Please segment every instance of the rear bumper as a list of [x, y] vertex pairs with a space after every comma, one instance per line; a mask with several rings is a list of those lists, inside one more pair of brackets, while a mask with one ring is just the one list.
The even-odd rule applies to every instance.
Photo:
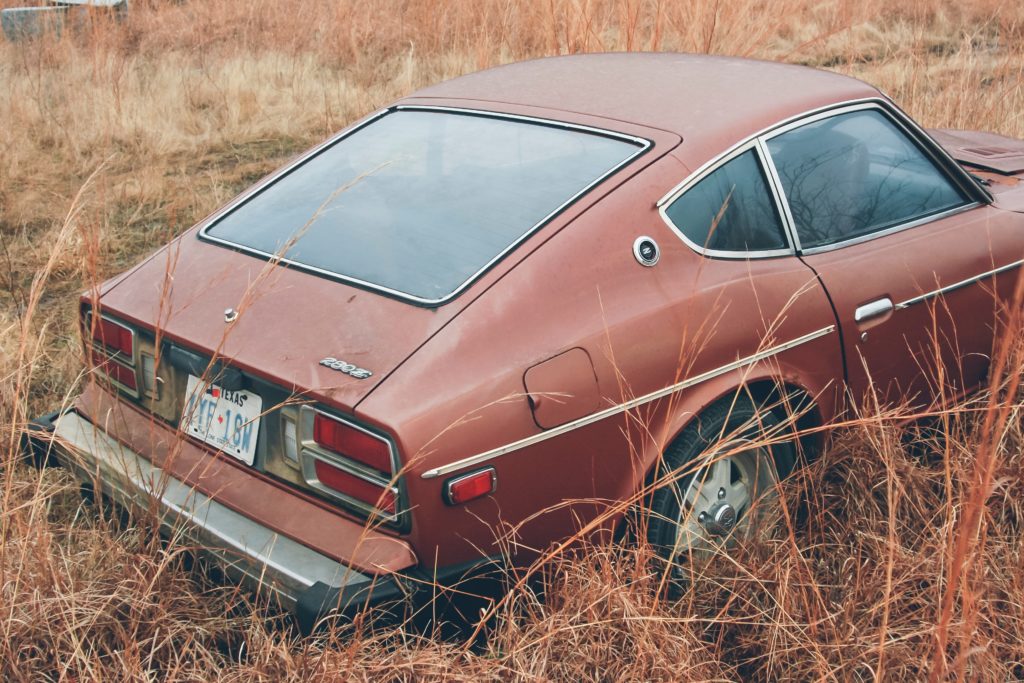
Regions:
[[46, 433], [46, 424], [36, 421], [31, 439], [35, 454], [49, 449], [84, 483], [121, 505], [151, 510], [160, 522], [161, 530], [173, 540], [196, 547], [197, 551], [212, 558], [228, 576], [258, 592], [269, 593], [272, 599], [295, 615], [303, 632], [310, 632], [323, 615], [333, 612], [348, 613], [383, 603], [402, 601], [410, 596], [397, 574], [373, 575], [359, 571], [279, 533], [230, 508], [165, 471], [127, 447], [75, 411], [52, 418], [52, 439]]

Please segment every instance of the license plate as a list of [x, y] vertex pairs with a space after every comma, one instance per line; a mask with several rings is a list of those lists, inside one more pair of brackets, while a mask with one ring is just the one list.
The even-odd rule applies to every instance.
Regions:
[[205, 383], [199, 378], [189, 374], [186, 391], [186, 398], [181, 423], [183, 431], [204, 441], [208, 444], [250, 465], [254, 460], [262, 406], [262, 397], [251, 392], [226, 390], [214, 384]]

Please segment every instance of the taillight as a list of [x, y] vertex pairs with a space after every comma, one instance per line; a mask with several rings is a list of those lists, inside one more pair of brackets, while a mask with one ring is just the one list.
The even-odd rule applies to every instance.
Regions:
[[344, 423], [318, 412], [314, 417], [313, 438], [317, 445], [325, 449], [361, 463], [381, 472], [389, 474], [392, 472], [391, 452], [390, 445], [379, 437]]
[[91, 325], [91, 332], [93, 340], [110, 352], [115, 353], [121, 353], [126, 361], [130, 362], [134, 357], [134, 333], [132, 329], [103, 317], [101, 317]]
[[134, 391], [137, 391], [137, 382], [135, 370], [120, 364], [112, 358], [96, 358], [96, 368], [106, 374], [115, 381]]
[[97, 316], [86, 308], [84, 320], [86, 340], [92, 342], [89, 357], [90, 362], [99, 371], [103, 373], [123, 389], [135, 396], [139, 394], [138, 377], [136, 366], [135, 332], [132, 328], [104, 316]]
[[329, 464], [321, 460], [315, 460], [315, 472], [320, 483], [334, 490], [352, 497], [371, 506], [391, 514], [396, 512], [396, 495], [390, 487], [382, 487], [376, 483], [371, 482]]
[[[306, 484], [327, 496], [367, 514], [381, 516], [393, 522], [397, 521], [400, 508], [399, 486], [395, 478], [393, 447], [385, 437], [340, 417], [336, 417], [310, 406], [302, 406], [298, 427], [299, 462]], [[285, 452], [287, 457], [288, 421], [285, 417], [284, 428]]]

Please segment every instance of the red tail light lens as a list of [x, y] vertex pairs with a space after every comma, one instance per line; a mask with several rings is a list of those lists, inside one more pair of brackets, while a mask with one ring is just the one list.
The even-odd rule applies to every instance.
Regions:
[[108, 319], [101, 317], [92, 321], [91, 330], [92, 338], [102, 346], [111, 351], [120, 352], [127, 360], [134, 359], [134, 335], [132, 329]]
[[391, 523], [400, 523], [403, 504], [395, 471], [395, 453], [390, 440], [343, 418], [334, 416], [313, 406], [301, 406], [297, 428], [299, 452], [299, 464], [305, 484], [338, 502], [364, 515], [380, 517]]
[[452, 479], [447, 482], [444, 489], [444, 499], [450, 505], [462, 504], [492, 493], [496, 487], [496, 472], [493, 467], [482, 470]]
[[137, 383], [135, 371], [134, 369], [126, 367], [111, 359], [97, 359], [96, 367], [118, 383], [134, 391], [137, 391]]
[[313, 439], [320, 447], [388, 474], [392, 473], [391, 449], [388, 443], [380, 438], [318, 412], [314, 418]]
[[394, 490], [377, 485], [329, 464], [321, 460], [316, 460], [314, 464], [317, 478], [321, 484], [390, 514], [394, 514], [396, 510], [396, 499]]
[[93, 348], [87, 350], [89, 362], [123, 388], [134, 394], [138, 393], [138, 380], [135, 365], [135, 334], [131, 327], [97, 315], [86, 307], [83, 311], [84, 336], [87, 342], [91, 339]]

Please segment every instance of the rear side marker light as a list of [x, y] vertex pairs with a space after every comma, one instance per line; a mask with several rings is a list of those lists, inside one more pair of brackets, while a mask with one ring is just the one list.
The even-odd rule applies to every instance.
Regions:
[[363, 464], [378, 471], [390, 474], [392, 470], [391, 450], [389, 444], [383, 439], [351, 426], [318, 412], [314, 416], [313, 440], [322, 448]]
[[487, 495], [495, 491], [496, 487], [496, 470], [491, 467], [448, 480], [444, 485], [443, 494], [445, 502], [450, 505], [459, 505]]
[[379, 486], [331, 465], [321, 460], [315, 460], [315, 467], [316, 477], [322, 485], [351, 497], [390, 514], [394, 514], [396, 510], [396, 497], [393, 490]]

